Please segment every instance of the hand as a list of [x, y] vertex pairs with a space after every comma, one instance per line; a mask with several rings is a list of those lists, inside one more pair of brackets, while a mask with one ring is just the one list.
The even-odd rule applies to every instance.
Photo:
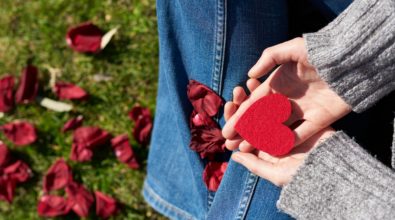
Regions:
[[264, 51], [261, 57], [248, 73], [251, 78], [259, 78], [266, 74], [277, 65], [280, 65], [262, 84], [257, 86], [248, 98], [244, 101], [230, 118], [223, 128], [223, 136], [228, 139], [226, 145], [230, 150], [234, 150], [240, 145], [251, 149], [251, 145], [240, 138], [234, 128], [237, 121], [250, 105], [263, 96], [273, 93], [280, 93], [286, 96], [290, 99], [292, 106], [292, 113], [285, 125], [294, 125], [295, 141], [295, 146], [299, 145], [334, 122], [347, 114], [351, 111], [351, 107], [346, 103], [333, 91], [329, 87], [326, 82], [320, 79], [315, 68], [307, 61], [307, 52], [303, 38], [297, 38], [269, 48]]
[[[275, 157], [263, 152], [242, 144], [239, 147], [241, 152], [235, 152], [231, 155], [233, 160], [243, 165], [253, 173], [272, 182], [274, 184], [280, 187], [290, 182], [292, 178], [306, 157], [308, 153], [322, 141], [332, 135], [334, 131], [328, 127], [315, 134], [302, 144], [296, 147], [287, 155], [280, 157]], [[241, 87], [236, 87], [233, 92], [233, 101], [227, 102], [225, 106], [224, 114], [226, 121], [236, 112], [239, 105], [247, 99], [247, 95]], [[252, 92], [261, 84], [257, 79], [251, 79], [247, 81], [247, 88]]]

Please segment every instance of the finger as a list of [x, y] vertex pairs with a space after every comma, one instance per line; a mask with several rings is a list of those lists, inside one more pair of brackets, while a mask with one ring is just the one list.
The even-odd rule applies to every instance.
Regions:
[[251, 172], [257, 175], [274, 183], [278, 182], [277, 179], [280, 174], [281, 173], [277, 173], [277, 167], [273, 165], [273, 164], [266, 161], [260, 159], [255, 155], [251, 153], [248, 153], [236, 152], [232, 154], [232, 159], [236, 162], [241, 164], [245, 167]]
[[294, 129], [295, 139], [295, 146], [299, 145], [306, 141], [309, 138], [318, 132], [323, 128], [316, 125], [318, 124], [313, 123], [310, 121], [305, 120], [304, 122]]
[[237, 149], [238, 148], [239, 148], [240, 143], [244, 140], [240, 138], [238, 139], [231, 139], [233, 140], [228, 139], [225, 141], [225, 145], [228, 150], [232, 151]]
[[273, 156], [265, 152], [261, 151], [258, 152], [258, 157], [263, 160], [271, 163], [274, 164], [279, 162], [280, 158], [278, 157]]
[[301, 56], [303, 50], [305, 50], [303, 38], [295, 38], [295, 39], [270, 47], [264, 50], [261, 56], [257, 62], [249, 71], [248, 75], [252, 78], [257, 78], [261, 77], [266, 74], [271, 70], [278, 65], [291, 61], [297, 61], [299, 56]]
[[245, 140], [243, 141], [239, 144], [239, 148], [241, 152], [251, 152], [255, 150], [255, 148], [249, 143]]
[[233, 89], [233, 102], [237, 105], [239, 105], [245, 101], [247, 97], [247, 95], [245, 91], [242, 87], [238, 86]]
[[250, 93], [252, 93], [260, 84], [261, 86], [261, 82], [259, 80], [255, 79], [249, 79], [246, 84], [248, 89], [249, 89]]
[[237, 111], [237, 106], [232, 102], [227, 102], [224, 107], [224, 115], [225, 121], [228, 121], [231, 116]]

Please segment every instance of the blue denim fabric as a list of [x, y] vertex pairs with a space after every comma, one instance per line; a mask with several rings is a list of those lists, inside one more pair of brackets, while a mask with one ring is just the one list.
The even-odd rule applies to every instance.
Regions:
[[[190, 135], [189, 124], [189, 117], [192, 107], [187, 97], [186, 90], [189, 79], [194, 79], [210, 87], [226, 100], [230, 100], [234, 86], [243, 84], [247, 79], [247, 71], [258, 59], [262, 51], [267, 47], [288, 40], [287, 0], [157, 0], [157, 9], [160, 51], [160, 66], [156, 113], [148, 163], [148, 170], [143, 190], [143, 194], [147, 202], [161, 213], [173, 219], [289, 219], [289, 216], [277, 210], [276, 203], [281, 189], [254, 175], [237, 163], [230, 161], [217, 193], [209, 192], [203, 182], [202, 175], [205, 163], [196, 153], [189, 148]], [[219, 121], [222, 127], [225, 121], [220, 116]]]

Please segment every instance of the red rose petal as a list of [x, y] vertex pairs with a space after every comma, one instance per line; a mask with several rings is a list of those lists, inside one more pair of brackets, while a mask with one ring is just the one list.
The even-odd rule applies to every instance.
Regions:
[[68, 197], [69, 202], [71, 206], [71, 208], [78, 216], [83, 217], [87, 217], [89, 213], [89, 210], [94, 201], [94, 199], [91, 193], [82, 185], [75, 182], [71, 182], [66, 188], [66, 193]]
[[37, 208], [38, 213], [40, 216], [47, 217], [54, 217], [63, 215], [67, 214], [70, 210], [70, 206], [68, 202], [64, 197], [53, 195], [44, 195], [44, 196], [40, 198]]
[[[4, 200], [10, 203], [12, 202], [16, 185], [15, 181], [10, 178], [9, 178], [6, 176], [1, 177], [0, 175], [0, 200]], [[0, 173], [1, 175], [1, 171]]]
[[194, 128], [206, 126], [213, 127], [218, 127], [217, 123], [208, 116], [209, 115], [204, 114], [200, 114], [195, 111], [193, 111], [190, 116], [190, 127], [191, 129]]
[[96, 215], [102, 218], [106, 219], [116, 214], [118, 210], [117, 203], [117, 201], [113, 198], [98, 191], [95, 191], [96, 203]]
[[132, 148], [129, 143], [129, 139], [127, 135], [125, 133], [124, 135], [120, 135], [116, 137], [111, 140], [112, 147], [119, 161], [128, 164], [129, 167], [133, 169], [137, 169], [140, 167]]
[[218, 153], [225, 152], [225, 146], [224, 148], [225, 140], [223, 137], [221, 131], [218, 127], [214, 127], [206, 126], [204, 127], [192, 128], [191, 131], [191, 135], [190, 148], [200, 154], [201, 158], [205, 158], [209, 155], [214, 153]]
[[31, 123], [18, 121], [20, 122], [14, 122], [6, 124], [0, 127], [0, 129], [8, 139], [18, 146], [28, 145], [31, 144], [36, 141], [37, 137], [35, 128]]
[[10, 153], [6, 145], [5, 144], [0, 142], [0, 169], [5, 166], [8, 165], [9, 162], [11, 158], [10, 157]]
[[25, 182], [31, 177], [32, 173], [31, 169], [30, 168], [27, 164], [20, 160], [19, 160], [14, 163], [6, 167], [3, 172], [12, 180], [16, 182], [14, 183], [21, 183]]
[[79, 116], [75, 118], [73, 118], [67, 121], [64, 125], [62, 129], [62, 132], [66, 132], [72, 130], [73, 130], [81, 126], [83, 122], [83, 116], [79, 115], [81, 116]]
[[7, 112], [11, 110], [14, 106], [14, 98], [13, 93], [14, 81], [14, 77], [12, 76], [5, 76], [0, 79], [0, 112]]
[[209, 162], [206, 166], [203, 172], [203, 180], [210, 191], [217, 191], [228, 164], [227, 162]]
[[107, 132], [97, 127], [94, 127], [86, 126], [84, 127], [80, 127], [75, 130], [73, 134], [73, 142], [76, 143], [84, 145], [88, 148], [92, 148], [105, 144], [111, 137], [111, 135]]
[[194, 80], [190, 80], [188, 85], [187, 88], [187, 93], [188, 97], [194, 108], [197, 113], [202, 114], [206, 114], [211, 117], [216, 115], [218, 113], [219, 109], [223, 104], [223, 101], [220, 96], [219, 96], [212, 90], [208, 87]]
[[66, 36], [66, 40], [69, 46], [74, 50], [80, 52], [87, 52], [94, 53], [100, 51], [100, 47], [103, 34], [101, 30], [95, 25], [90, 22], [86, 22], [78, 25], [69, 29]]
[[73, 180], [72, 177], [72, 173], [71, 169], [67, 163], [61, 158], [56, 161], [49, 169], [44, 177], [43, 182], [43, 186], [44, 192], [48, 192], [52, 190], [56, 190], [61, 189], [65, 187]]
[[88, 95], [88, 94], [86, 91], [79, 87], [71, 83], [63, 82], [57, 82], [54, 87], [54, 90], [57, 96], [62, 100], [66, 99], [69, 100], [83, 100], [87, 99]]
[[71, 160], [82, 162], [89, 161], [92, 159], [93, 153], [91, 149], [87, 147], [83, 144], [73, 143], [70, 157]]
[[145, 145], [149, 143], [151, 133], [153, 125], [152, 118], [150, 111], [148, 108], [140, 107], [141, 106], [136, 106], [132, 108], [132, 109], [129, 113], [129, 117], [135, 122], [135, 126], [133, 130], [133, 135], [137, 142], [143, 145]]
[[38, 71], [36, 67], [31, 65], [29, 65], [24, 69], [20, 78], [19, 86], [16, 92], [15, 97], [15, 101], [18, 103], [25, 103], [33, 101], [36, 97], [38, 90]]

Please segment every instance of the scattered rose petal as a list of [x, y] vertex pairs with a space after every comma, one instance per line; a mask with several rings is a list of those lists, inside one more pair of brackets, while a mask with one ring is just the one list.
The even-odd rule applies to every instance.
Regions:
[[43, 186], [44, 192], [49, 192], [49, 191], [61, 189], [65, 187], [73, 180], [72, 176], [72, 172], [71, 169], [67, 163], [61, 158], [56, 161], [49, 169], [44, 177], [43, 182]]
[[117, 201], [113, 198], [98, 191], [95, 191], [96, 203], [96, 215], [104, 219], [106, 219], [116, 214], [118, 210], [117, 203]]
[[113, 148], [118, 159], [120, 161], [127, 164], [130, 168], [134, 169], [138, 169], [140, 167], [138, 162], [135, 157], [135, 155], [132, 148], [129, 143], [129, 139], [127, 135], [125, 133], [124, 135], [120, 135], [116, 137], [111, 140], [112, 148]]
[[137, 142], [138, 142], [143, 145], [145, 145], [149, 143], [151, 132], [153, 125], [151, 114], [148, 108], [144, 108], [139, 106], [136, 106], [132, 108], [132, 109], [129, 113], [129, 117], [135, 122], [135, 126], [133, 130], [133, 135]]
[[200, 114], [195, 111], [193, 111], [190, 116], [190, 128], [194, 128], [206, 126], [214, 127], [217, 126], [216, 122], [209, 117], [208, 115], [204, 114]]
[[82, 162], [91, 160], [93, 154], [92, 149], [99, 146], [106, 144], [110, 140], [111, 136], [109, 133], [97, 127], [90, 127], [80, 127], [74, 130], [73, 137], [73, 141], [71, 154], [70, 159], [73, 160]]
[[[6, 176], [1, 176], [0, 174], [0, 200], [4, 200], [10, 203], [12, 202], [16, 185], [15, 181], [14, 181]], [[1, 175], [1, 170], [0, 173]]]
[[66, 99], [69, 100], [83, 100], [87, 99], [88, 95], [88, 94], [86, 91], [79, 87], [71, 83], [63, 82], [56, 82], [55, 84], [54, 91], [58, 97], [62, 100]]
[[100, 48], [103, 34], [99, 27], [98, 27], [90, 22], [86, 22], [78, 25], [69, 29], [66, 36], [66, 40], [69, 46], [74, 50], [78, 52], [82, 52], [95, 53], [100, 51]]
[[13, 93], [14, 81], [14, 77], [12, 76], [5, 76], [0, 79], [0, 112], [7, 112], [11, 110], [14, 106], [14, 98]]
[[200, 154], [201, 158], [206, 158], [207, 155], [214, 153], [218, 153], [225, 152], [225, 140], [222, 135], [222, 133], [220, 129], [216, 127], [204, 126], [206, 127], [192, 128], [191, 131], [191, 135], [190, 148]]
[[7, 166], [10, 161], [10, 153], [6, 145], [5, 144], [0, 142], [0, 170], [3, 167]]
[[71, 206], [71, 208], [78, 216], [83, 217], [87, 217], [89, 213], [89, 210], [94, 201], [94, 199], [91, 193], [82, 185], [75, 182], [71, 182], [66, 188], [66, 193]]
[[34, 101], [36, 97], [38, 90], [38, 71], [36, 67], [31, 65], [28, 65], [22, 72], [19, 83], [19, 86], [16, 92], [15, 97], [15, 101], [18, 103], [26, 103]]
[[115, 35], [118, 30], [118, 27], [116, 27], [112, 29], [105, 34], [104, 35], [101, 40], [100, 48], [103, 50], [108, 44], [111, 40], [114, 35]]
[[216, 162], [212, 161], [214, 162], [209, 162], [206, 166], [203, 172], [203, 179], [207, 187], [210, 191], [217, 191], [228, 164], [227, 162]]
[[83, 121], [83, 116], [81, 115], [74, 118], [73, 118], [67, 121], [64, 125], [62, 129], [62, 132], [68, 132], [66, 131], [74, 130], [82, 125]]
[[8, 139], [18, 146], [28, 145], [31, 144], [36, 141], [37, 137], [35, 128], [31, 123], [20, 121], [17, 122], [12, 122], [4, 125], [0, 127], [0, 129]]
[[32, 172], [30, 168], [27, 164], [20, 160], [17, 160], [16, 162], [10, 165], [3, 170], [4, 174], [8, 176], [11, 180], [15, 181], [15, 183], [21, 183], [25, 182], [32, 176]]
[[190, 80], [188, 85], [187, 88], [187, 93], [188, 97], [194, 108], [197, 113], [202, 114], [206, 114], [211, 117], [216, 115], [218, 113], [219, 109], [223, 104], [223, 101], [220, 96], [219, 96], [212, 90], [208, 87], [194, 80]]
[[72, 110], [73, 106], [69, 104], [63, 102], [57, 101], [45, 97], [39, 99], [39, 104], [44, 107], [51, 110], [58, 112], [68, 112]]
[[71, 206], [65, 198], [61, 196], [51, 195], [45, 195], [40, 198], [37, 208], [37, 210], [39, 215], [45, 217], [52, 217], [61, 216], [67, 214], [70, 210]]

